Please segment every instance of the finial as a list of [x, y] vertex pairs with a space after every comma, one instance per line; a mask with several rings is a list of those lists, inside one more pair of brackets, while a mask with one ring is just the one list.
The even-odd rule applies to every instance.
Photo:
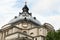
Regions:
[[27, 2], [25, 2], [25, 5], [27, 5]]

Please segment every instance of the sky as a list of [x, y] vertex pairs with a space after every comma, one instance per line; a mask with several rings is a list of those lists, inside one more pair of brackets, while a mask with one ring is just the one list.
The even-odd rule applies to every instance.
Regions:
[[43, 26], [44, 23], [49, 23], [50, 24], [55, 28], [53, 29], [58, 30], [60, 27], [60, 0], [5, 0], [0, 0], [0, 29], [3, 25], [8, 24], [9, 21], [14, 18], [14, 17], [19, 15], [19, 12], [22, 12], [22, 9], [25, 3], [25, 1], [27, 2], [27, 6], [29, 7], [29, 12], [33, 14], [32, 15], [36, 17], [40, 22]]

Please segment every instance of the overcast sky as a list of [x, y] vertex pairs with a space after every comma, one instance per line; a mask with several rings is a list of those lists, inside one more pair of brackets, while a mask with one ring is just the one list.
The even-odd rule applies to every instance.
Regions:
[[34, 16], [39, 20], [41, 24], [48, 23], [50, 23], [53, 27], [54, 25], [54, 29], [56, 29], [56, 30], [60, 28], [60, 0], [0, 0], [0, 27], [1, 27], [6, 24], [12, 19], [15, 17], [13, 16], [18, 16], [19, 12], [22, 12], [22, 10], [21, 10], [23, 7], [25, 3], [23, 2], [27, 1], [27, 4], [29, 8], [29, 12], [31, 12], [33, 16]]

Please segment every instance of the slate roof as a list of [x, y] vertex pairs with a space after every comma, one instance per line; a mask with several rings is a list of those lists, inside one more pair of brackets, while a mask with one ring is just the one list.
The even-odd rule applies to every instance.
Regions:
[[39, 25], [41, 25], [39, 21], [37, 19], [33, 19], [35, 18], [29, 15], [30, 16], [22, 16], [22, 13], [21, 15], [16, 18], [15, 18], [10, 21], [9, 20], [9, 24], [17, 22], [25, 19], [26, 17], [26, 20], [31, 21]]

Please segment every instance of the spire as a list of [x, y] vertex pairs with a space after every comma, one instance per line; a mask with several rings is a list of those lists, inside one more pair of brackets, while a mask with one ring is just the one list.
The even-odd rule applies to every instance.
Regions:
[[27, 2], [25, 2], [25, 4], [23, 8], [22, 7], [23, 12], [28, 12], [29, 8], [27, 6]]

